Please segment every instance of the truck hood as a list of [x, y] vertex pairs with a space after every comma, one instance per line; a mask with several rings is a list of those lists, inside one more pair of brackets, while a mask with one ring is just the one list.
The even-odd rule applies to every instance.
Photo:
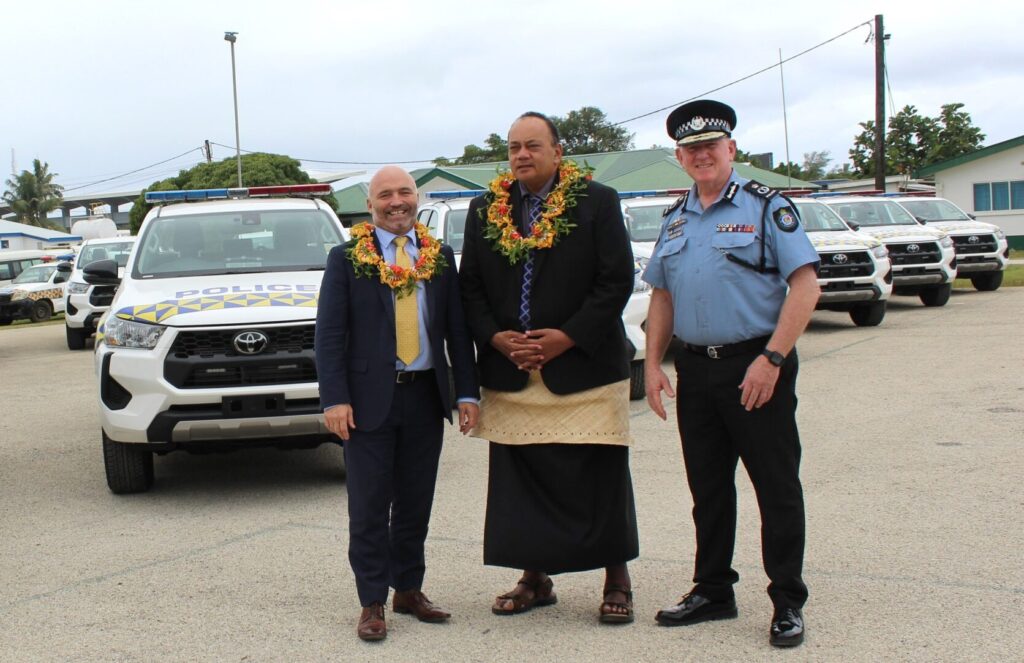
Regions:
[[882, 241], [937, 241], [947, 236], [946, 233], [928, 226], [910, 225], [871, 227], [861, 226], [857, 232], [863, 233]]
[[811, 231], [806, 233], [812, 244], [817, 251], [828, 250], [852, 250], [877, 248], [882, 242], [873, 237], [851, 231]]
[[204, 277], [144, 280], [132, 279], [123, 282], [110, 308], [110, 314], [126, 319], [179, 327], [267, 324], [315, 320], [317, 301], [323, 271], [314, 271], [205, 276]]
[[936, 229], [951, 235], [993, 234], [998, 230], [998, 226], [989, 223], [974, 221], [943, 221], [939, 222], [928, 222], [927, 227]]

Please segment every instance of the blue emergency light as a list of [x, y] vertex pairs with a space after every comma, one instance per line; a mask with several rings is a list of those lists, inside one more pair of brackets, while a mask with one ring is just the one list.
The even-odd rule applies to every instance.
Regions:
[[477, 190], [463, 190], [441, 191], [433, 191], [427, 193], [427, 197], [431, 199], [444, 199], [467, 198], [473, 198], [487, 192], [484, 190], [481, 189]]
[[231, 188], [164, 191], [152, 191], [145, 194], [145, 203], [160, 203], [202, 201], [224, 199], [240, 199], [256, 197], [287, 196], [310, 196], [331, 194], [332, 190], [329, 184], [298, 184], [292, 185]]

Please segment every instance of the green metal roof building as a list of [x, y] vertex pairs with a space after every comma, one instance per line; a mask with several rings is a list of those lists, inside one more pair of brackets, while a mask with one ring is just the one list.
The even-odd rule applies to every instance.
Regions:
[[[594, 167], [594, 179], [619, 191], [682, 188], [691, 186], [693, 182], [677, 162], [671, 147], [629, 151], [576, 155], [567, 158]], [[500, 168], [507, 168], [508, 161], [492, 163], [422, 168], [411, 171], [422, 198], [431, 191], [484, 189]], [[335, 192], [341, 212], [340, 216], [346, 224], [370, 219], [366, 207], [367, 183], [358, 183]], [[818, 189], [816, 184], [791, 178], [744, 163], [734, 163], [734, 168], [739, 175], [775, 188]]]

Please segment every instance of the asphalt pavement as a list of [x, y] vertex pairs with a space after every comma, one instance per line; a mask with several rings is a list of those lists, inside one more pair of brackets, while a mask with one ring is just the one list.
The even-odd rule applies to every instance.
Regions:
[[358, 606], [346, 552], [344, 476], [338, 447], [326, 446], [314, 451], [244, 450], [232, 454], [158, 456], [153, 491], [133, 496], [114, 496], [105, 488], [91, 351], [68, 352], [61, 325], [0, 329], [0, 661], [782, 661], [1019, 661], [1024, 651], [1024, 506], [1022, 441], [1024, 436], [1024, 287], [985, 293], [957, 289], [945, 308], [925, 308], [915, 298], [895, 297], [881, 327], [856, 329], [845, 314], [818, 312], [800, 343], [799, 409], [808, 528], [805, 577], [810, 589], [807, 642], [795, 651], [774, 651], [767, 643], [771, 609], [761, 564], [757, 507], [743, 470], [737, 472], [740, 506], [736, 552], [738, 619], [677, 628], [656, 627], [653, 614], [691, 587], [694, 533], [675, 424], [657, 419], [642, 402], [632, 403], [633, 467], [642, 555], [631, 566], [638, 622], [625, 626], [598, 625], [601, 572], [556, 576], [559, 604], [514, 617], [495, 617], [488, 610], [495, 596], [514, 587], [516, 571], [482, 566], [481, 546], [486, 484], [486, 442], [447, 433], [428, 543], [427, 595], [455, 614], [449, 624], [431, 625], [388, 612], [389, 638], [381, 644], [361, 643], [354, 634]]

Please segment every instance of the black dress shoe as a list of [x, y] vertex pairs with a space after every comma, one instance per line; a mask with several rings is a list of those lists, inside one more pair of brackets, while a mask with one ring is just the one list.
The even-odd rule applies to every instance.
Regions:
[[805, 630], [802, 616], [799, 610], [792, 608], [775, 609], [770, 628], [770, 645], [778, 647], [793, 647], [802, 644]]
[[688, 625], [706, 621], [736, 618], [738, 614], [735, 600], [714, 601], [698, 594], [691, 592], [683, 597], [676, 605], [661, 609], [656, 615], [656, 620], [660, 625], [669, 626]]

